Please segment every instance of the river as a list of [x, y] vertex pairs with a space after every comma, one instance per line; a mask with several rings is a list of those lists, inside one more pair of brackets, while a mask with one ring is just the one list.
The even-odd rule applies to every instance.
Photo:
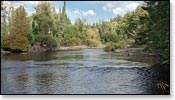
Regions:
[[49, 52], [41, 53], [19, 54], [15, 54], [1, 55], [1, 93], [4, 94], [161, 94], [162, 90], [157, 87], [158, 73], [148, 67], [155, 63], [156, 58], [144, 57], [128, 57], [116, 56], [116, 52], [104, 52], [103, 49], [84, 49], [77, 51], [65, 51]]

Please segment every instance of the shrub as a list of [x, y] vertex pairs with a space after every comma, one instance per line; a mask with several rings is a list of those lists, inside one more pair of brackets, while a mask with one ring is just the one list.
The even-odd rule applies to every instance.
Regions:
[[109, 51], [113, 51], [118, 48], [121, 48], [121, 44], [120, 43], [108, 42], [104, 48], [104, 50], [108, 52]]
[[46, 45], [49, 46], [50, 45], [52, 47], [57, 47], [57, 42], [55, 38], [51, 36], [50, 36], [46, 39], [48, 39]]
[[28, 51], [28, 49], [29, 45], [30, 45], [28, 40], [27, 37], [18, 35], [8, 35], [3, 38], [2, 48], [5, 50], [13, 52], [19, 52]]
[[107, 43], [105, 47], [104, 46], [104, 50], [107, 52], [116, 50], [115, 49], [115, 46], [111, 43]]
[[57, 42], [55, 38], [49, 35], [37, 35], [35, 39], [35, 42], [40, 42], [43, 46], [46, 45], [46, 47], [57, 47]]
[[92, 47], [94, 47], [98, 46], [98, 43], [95, 41], [93, 41], [89, 39], [87, 39], [85, 43], [85, 45]]
[[31, 44], [33, 44], [35, 40], [35, 37], [33, 33], [29, 33], [28, 36], [27, 36], [30, 43]]

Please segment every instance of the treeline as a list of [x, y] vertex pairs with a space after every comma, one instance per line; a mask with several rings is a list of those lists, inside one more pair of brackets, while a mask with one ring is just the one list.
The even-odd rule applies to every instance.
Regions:
[[149, 14], [147, 16], [143, 17], [142, 16], [139, 20], [141, 24], [145, 25], [145, 27], [143, 31], [139, 32], [137, 37], [136, 40], [136, 44], [142, 45], [146, 45], [146, 50], [152, 52], [157, 53], [160, 57], [160, 62], [165, 63], [171, 64], [169, 63], [170, 53], [170, 2], [168, 1], [147, 1], [145, 6], [141, 7]]
[[[55, 8], [48, 2], [41, 2], [35, 9], [35, 13], [31, 16], [27, 16], [26, 10], [22, 6], [14, 10], [13, 6], [10, 16], [5, 12], [6, 8], [2, 6], [1, 7], [1, 19], [4, 15], [1, 25], [1, 47], [6, 50], [15, 51], [26, 51], [33, 45], [37, 43], [41, 43], [41, 46], [48, 47], [73, 46], [82, 45], [91, 46], [95, 47], [103, 44], [106, 45], [106, 50], [109, 51], [114, 50], [117, 48], [121, 48], [135, 45], [136, 46], [143, 46], [146, 50], [150, 52], [154, 52], [160, 55], [161, 61], [167, 63], [169, 62], [169, 33], [170, 35], [169, 28], [170, 28], [169, 23], [169, 1], [147, 1], [142, 5], [137, 7], [135, 11], [129, 12], [122, 16], [118, 16], [111, 18], [108, 22], [103, 20], [93, 24], [94, 25], [88, 25], [85, 19], [79, 19], [81, 18], [76, 19], [75, 23], [72, 25], [66, 13], [66, 2], [64, 2], [64, 5], [57, 15]], [[9, 23], [5, 20], [8, 16], [9, 18]], [[4, 3], [1, 0], [1, 5]]]
[[144, 17], [148, 15], [149, 14], [140, 7], [142, 6], [138, 6], [135, 11], [129, 12], [123, 16], [118, 16], [114, 18], [112, 18], [108, 21], [102, 21], [94, 25], [98, 28], [102, 43], [106, 44], [107, 45], [106, 48], [107, 51], [114, 50], [117, 48], [121, 48], [130, 46], [137, 45], [136, 43], [135, 45], [135, 41], [137, 37], [140, 32], [144, 31], [145, 24], [140, 23], [140, 17]]
[[158, 55], [160, 59], [160, 62], [163, 63], [169, 64], [170, 50], [170, 8], [169, 1], [144, 1], [146, 2], [142, 5], [137, 7], [135, 11], [129, 12], [123, 16], [118, 16], [114, 18], [112, 18], [108, 21], [102, 21], [93, 25], [94, 27], [98, 28], [98, 34], [99, 34], [101, 38], [101, 42], [106, 45], [105, 50], [108, 51], [112, 51], [116, 49], [117, 48], [121, 48], [129, 46], [139, 46], [144, 47], [144, 50]]
[[[43, 46], [48, 48], [52, 47], [67, 46], [73, 46], [82, 45], [93, 46], [97, 46], [101, 44], [99, 35], [98, 34], [96, 29], [95, 28], [91, 28], [90, 25], [87, 25], [85, 19], [83, 19], [77, 18], [74, 24], [71, 24], [70, 20], [67, 16], [66, 11], [66, 3], [64, 3], [64, 5], [58, 14], [56, 12], [55, 8], [48, 2], [41, 2], [40, 4], [36, 6], [35, 11], [35, 13], [31, 16], [27, 16], [27, 14], [23, 6], [18, 7], [20, 8], [14, 9], [12, 6], [11, 14], [9, 22], [6, 21], [7, 16], [6, 9], [5, 7], [1, 7], [2, 15], [4, 15], [4, 19], [1, 25], [2, 30], [1, 31], [1, 37], [2, 39], [1, 44], [3, 49], [16, 52], [21, 51], [26, 51], [33, 45], [37, 43], [40, 43], [42, 47]], [[0, 3], [3, 5], [3, 2]]]

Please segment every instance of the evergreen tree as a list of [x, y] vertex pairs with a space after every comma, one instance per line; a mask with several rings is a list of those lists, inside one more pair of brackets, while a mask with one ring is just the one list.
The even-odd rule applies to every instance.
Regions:
[[66, 1], [64, 1], [64, 4], [62, 8], [62, 12], [59, 14], [60, 18], [59, 16], [60, 20], [59, 18], [60, 21], [58, 25], [59, 25], [59, 30], [60, 28], [59, 32], [61, 36], [62, 35], [63, 38], [64, 36], [64, 34], [66, 30], [66, 27], [67, 25], [71, 25], [70, 19], [67, 17], [66, 8]]
[[33, 32], [36, 34], [45, 35], [49, 35], [54, 34], [55, 31], [56, 33], [55, 29], [56, 21], [55, 22], [56, 18], [56, 14], [55, 16], [56, 12], [54, 8], [53, 8], [49, 2], [42, 2], [34, 9], [36, 9], [36, 13], [33, 14]]
[[12, 15], [10, 19], [10, 26], [9, 24], [10, 28], [10, 34], [14, 34], [15, 35], [20, 34], [22, 36], [27, 36], [27, 35], [29, 28], [29, 19], [27, 17], [27, 12], [26, 14], [25, 10], [23, 6], [20, 6], [19, 8], [12, 12]]
[[10, 19], [10, 26], [9, 24], [10, 35], [8, 35], [4, 38], [2, 46], [4, 49], [16, 52], [27, 51], [29, 46], [29, 42], [27, 38], [27, 34], [29, 29], [29, 20], [27, 16], [27, 12], [26, 14], [25, 10], [23, 6], [20, 6], [20, 7], [13, 11]]
[[169, 21], [169, 2], [167, 1], [149, 1], [145, 3], [148, 4], [142, 7], [142, 8], [146, 11], [148, 12], [148, 16], [145, 18], [140, 18], [140, 22], [141, 21], [144, 23], [146, 23], [146, 27], [144, 31], [139, 34], [139, 37], [137, 41], [142, 41], [146, 44], [147, 48], [147, 50], [152, 51], [150, 52], [155, 52], [160, 55], [161, 61], [161, 62], [168, 63], [169, 63], [169, 41], [170, 43], [169, 38], [170, 33], [169, 30], [170, 26], [168, 25], [170, 24]]

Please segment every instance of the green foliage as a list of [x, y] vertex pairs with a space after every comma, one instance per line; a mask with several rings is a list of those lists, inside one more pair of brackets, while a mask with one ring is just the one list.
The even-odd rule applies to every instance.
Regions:
[[95, 41], [88, 39], [85, 41], [85, 45], [92, 47], [94, 47], [98, 46], [98, 43]]
[[4, 24], [1, 24], [1, 35], [7, 35], [8, 31], [8, 26], [5, 22]]
[[84, 33], [85, 34], [83, 34], [85, 38], [82, 39], [84, 45], [86, 45], [91, 47], [95, 47], [99, 45], [100, 45], [101, 41], [100, 43], [100, 37], [98, 33], [98, 29], [96, 28], [92, 28], [94, 27], [90, 28], [87, 28]]
[[28, 32], [27, 37], [31, 45], [33, 45], [35, 41], [35, 34], [33, 32], [31, 20], [31, 16], [30, 19], [30, 24]]
[[81, 44], [81, 41], [79, 37], [79, 33], [77, 32], [76, 27], [72, 26], [73, 25], [69, 25], [65, 27], [67, 28], [66, 29], [64, 34], [62, 34], [62, 38], [61, 41], [62, 39], [61, 45], [64, 46], [75, 46]]
[[8, 35], [3, 38], [2, 48], [5, 50], [13, 52], [19, 52], [28, 51], [29, 43], [28, 39], [24, 36], [16, 35]]
[[33, 33], [29, 33], [28, 36], [27, 36], [30, 43], [30, 44], [34, 44], [35, 40], [35, 35]]
[[115, 51], [115, 49], [120, 48], [121, 48], [121, 44], [120, 43], [108, 42], [104, 48], [105, 51], [107, 52], [111, 51]]
[[56, 47], [57, 46], [57, 42], [55, 38], [49, 35], [39, 35], [41, 34], [37, 35], [36, 36], [35, 42], [37, 42], [41, 43], [43, 47]]
[[[147, 48], [144, 49], [151, 52], [155, 52], [159, 54], [161, 58], [161, 62], [165, 63], [169, 63], [169, 33], [170, 35], [169, 28], [169, 2], [146, 1], [142, 6], [138, 6], [135, 11], [129, 12], [122, 16], [117, 16], [107, 21], [102, 20], [97, 23], [93, 23], [92, 25], [88, 25], [84, 19], [77, 18], [74, 25], [72, 25], [66, 13], [66, 2], [64, 2], [64, 6], [62, 8], [62, 12], [57, 14], [55, 8], [48, 2], [42, 2], [35, 7], [36, 12], [28, 18], [26, 13], [24, 7], [21, 6], [15, 10], [12, 9], [11, 14], [6, 14], [6, 11], [4, 7], [0, 7], [2, 12], [1, 15], [2, 19], [1, 26], [1, 43], [3, 48], [7, 50], [16, 51], [26, 51], [30, 42], [30, 44], [34, 44], [38, 42], [44, 47], [70, 46], [85, 45], [89, 46], [94, 47], [101, 45], [101, 43], [106, 44], [105, 51], [113, 51], [118, 48], [122, 48], [127, 47], [130, 45], [143, 45]], [[7, 15], [11, 15], [9, 22], [10, 23], [6, 22]], [[9, 31], [10, 35], [6, 35]]]
[[140, 18], [140, 20], [142, 23], [146, 23], [145, 26], [145, 30], [139, 33], [138, 36], [136, 43], [139, 44], [145, 44], [147, 48], [147, 50], [152, 51], [150, 52], [155, 52], [160, 55], [161, 61], [159, 62], [165, 62], [169, 63], [169, 46], [170, 48], [169, 41], [170, 43], [169, 38], [170, 33], [169, 30], [169, 11], [169, 3], [168, 1], [162, 2], [164, 1], [157, 2], [159, 1], [149, 1], [145, 3], [148, 4], [142, 7], [146, 12], [147, 10], [148, 16], [143, 19], [144, 18]]
[[32, 31], [29, 35], [29, 39], [31, 42], [32, 44], [34, 37], [34, 43], [39, 42], [41, 42], [41, 44], [45, 45], [48, 47], [52, 46], [55, 47], [58, 45], [60, 46], [60, 45], [64, 46], [73, 44], [74, 45], [78, 43], [79, 43], [79, 42], [75, 41], [78, 39], [73, 38], [73, 32], [75, 33], [74, 29], [71, 28], [73, 27], [66, 27], [71, 25], [70, 21], [67, 16], [66, 12], [65, 5], [63, 7], [64, 9], [62, 13], [58, 14], [56, 14], [56, 11], [54, 7], [53, 8], [49, 2], [41, 2], [36, 8], [36, 14], [35, 12], [32, 16]]
[[8, 32], [9, 31], [7, 19], [9, 14], [8, 12], [9, 12], [7, 8], [4, 4], [4, 1], [1, 1], [1, 35], [6, 35]]
[[106, 45], [104, 49], [106, 52], [114, 51], [116, 49], [110, 45]]
[[2, 48], [6, 50], [12, 51], [13, 52], [17, 52], [28, 51], [29, 43], [29, 42], [27, 38], [27, 34], [29, 27], [29, 21], [27, 17], [27, 13], [25, 11], [24, 7], [20, 6], [20, 7], [13, 11], [11, 18], [10, 16], [10, 21], [9, 25], [10, 35], [5, 35], [3, 38]]
[[118, 41], [118, 36], [116, 32], [114, 32], [110, 33], [107, 37], [108, 41], [106, 42], [110, 42], [111, 41], [117, 43]]
[[96, 27], [98, 27], [100, 38], [101, 36], [101, 42], [105, 44], [105, 43], [113, 41], [112, 42], [123, 44], [123, 46], [131, 45], [136, 41], [132, 41], [136, 38], [137, 38], [137, 34], [142, 31], [143, 31], [144, 27], [145, 26], [141, 23], [139, 23], [139, 16], [146, 16], [146, 12], [144, 12], [142, 8], [139, 5], [136, 10], [131, 12], [126, 13], [124, 16], [118, 16], [114, 18], [112, 18], [108, 21], [104, 21], [100, 22], [99, 23]]
[[20, 6], [20, 7], [16, 9], [16, 10], [12, 12], [12, 15], [10, 19], [9, 28], [10, 34], [15, 34], [13, 35], [19, 34], [23, 36], [27, 36], [27, 35], [29, 28], [29, 20], [27, 16], [27, 12], [26, 14], [25, 10], [23, 6]]
[[42, 34], [47, 35], [50, 33], [48, 32], [55, 34], [56, 34], [57, 30], [56, 32], [56, 26], [58, 18], [56, 14], [55, 8], [54, 10], [53, 8], [49, 2], [44, 2], [40, 3], [39, 5], [37, 5], [35, 9], [36, 9], [36, 14], [35, 12], [32, 16], [32, 20], [33, 18], [32, 23], [33, 33], [38, 34]]

